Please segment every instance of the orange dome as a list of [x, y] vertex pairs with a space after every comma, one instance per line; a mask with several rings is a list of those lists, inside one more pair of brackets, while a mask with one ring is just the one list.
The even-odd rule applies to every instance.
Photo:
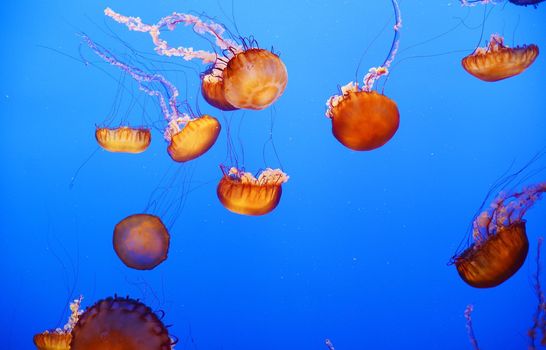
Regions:
[[37, 334], [33, 337], [33, 341], [38, 350], [70, 350], [71, 334], [60, 331], [46, 331], [42, 333]]
[[539, 54], [539, 50], [537, 46], [533, 44], [520, 47], [510, 48], [503, 44], [503, 38], [494, 34], [491, 38], [487, 48], [479, 48], [473, 53], [462, 59], [462, 65], [465, 70], [472, 75], [482, 80], [490, 82], [498, 81], [504, 79], [520, 74], [530, 66], [535, 60]]
[[289, 179], [281, 170], [265, 169], [257, 179], [250, 173], [238, 172], [236, 168], [232, 168], [229, 174], [224, 174], [217, 187], [217, 196], [225, 208], [235, 213], [246, 215], [257, 216], [264, 215], [275, 209], [280, 201], [282, 193], [282, 184]]
[[129, 267], [140, 270], [149, 270], [154, 268], [167, 258], [170, 240], [170, 236], [166, 228], [158, 216], [146, 214], [138, 214], [129, 216], [118, 223], [115, 227], [113, 239], [114, 250], [120, 259]]
[[134, 128], [123, 126], [124, 127], [112, 128], [96, 128], [95, 137], [100, 146], [106, 150], [112, 152], [131, 153], [135, 154], [144, 152], [150, 144], [151, 140], [151, 134], [149, 129], [143, 128]]
[[100, 300], [94, 305], [86, 309], [72, 331], [71, 350], [172, 350], [172, 342], [165, 326], [158, 317], [149, 307], [137, 300], [116, 297]]
[[328, 114], [331, 118], [332, 122], [332, 131], [337, 140], [350, 149], [358, 151], [366, 151], [375, 149], [387, 143], [395, 134], [399, 126], [399, 112], [396, 103], [387, 97], [374, 91], [369, 92], [357, 90], [355, 91], [351, 90], [346, 92], [337, 99], [330, 103]]
[[235, 107], [228, 102], [225, 97], [224, 84], [222, 78], [214, 76], [211, 72], [202, 77], [201, 91], [204, 98], [209, 104], [221, 110], [228, 111], [235, 110], [239, 108]]
[[250, 49], [238, 53], [228, 61], [227, 65], [224, 69], [222, 75], [225, 98], [233, 107], [256, 110], [265, 109], [276, 101], [283, 93], [287, 85], [288, 75], [285, 65], [277, 55], [266, 50], [260, 49]]
[[515, 274], [523, 264], [527, 256], [529, 245], [528, 240], [526, 235], [525, 222], [522, 221], [500, 229], [496, 234], [489, 236], [482, 244], [475, 244], [471, 246], [455, 259], [455, 264], [459, 274], [464, 281], [470, 285], [477, 288], [488, 288], [497, 286]]
[[200, 156], [209, 150], [213, 146], [217, 139], [221, 129], [221, 126], [217, 119], [208, 115], [204, 115], [198, 118], [192, 119], [177, 133], [172, 136], [167, 150], [172, 159], [178, 162], [184, 162], [192, 160]]

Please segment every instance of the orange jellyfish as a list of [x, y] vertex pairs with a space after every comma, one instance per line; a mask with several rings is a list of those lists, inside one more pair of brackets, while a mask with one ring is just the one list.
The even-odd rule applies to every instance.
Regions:
[[100, 300], [92, 306], [87, 308], [80, 316], [72, 331], [70, 350], [171, 350], [173, 342], [169, 335], [166, 327], [159, 318], [148, 306], [137, 300], [126, 298], [115, 297]]
[[113, 240], [114, 250], [123, 263], [129, 267], [140, 270], [150, 270], [154, 268], [167, 258], [170, 240], [170, 236], [165, 226], [159, 217], [148, 214], [137, 214], [126, 217], [115, 226]]
[[217, 187], [217, 195], [220, 201], [225, 208], [235, 213], [244, 215], [257, 216], [268, 214], [276, 208], [280, 201], [282, 193], [282, 184], [288, 181], [289, 177], [279, 169], [274, 169], [268, 168], [264, 170], [256, 177], [252, 174], [238, 169], [234, 167], [228, 170], [222, 166], [223, 175]]
[[134, 128], [126, 126], [116, 128], [97, 127], [95, 133], [96, 140], [102, 148], [110, 152], [125, 153], [130, 153], [135, 154], [144, 152], [150, 144], [151, 140], [151, 133], [149, 128]]
[[454, 256], [451, 261], [456, 267], [461, 278], [472, 287], [481, 288], [488, 288], [498, 286], [517, 272], [523, 264], [527, 256], [529, 245], [526, 233], [524, 215], [541, 196], [546, 190], [546, 182], [524, 188], [521, 192], [507, 193], [501, 193], [494, 199], [490, 207], [477, 216], [473, 223], [473, 243], [461, 253]]
[[[149, 32], [158, 54], [168, 56], [179, 56], [186, 60], [199, 59], [205, 64], [213, 64], [202, 76], [202, 83], [201, 90], [206, 101], [217, 108], [228, 111], [240, 108], [256, 110], [262, 110], [274, 103], [283, 93], [287, 84], [288, 76], [286, 67], [282, 61], [276, 53], [259, 48], [255, 40], [242, 40], [242, 45], [230, 39], [224, 37], [225, 27], [213, 22], [204, 22], [197, 16], [181, 13], [174, 13], [161, 19], [154, 25], [143, 24], [140, 18], [124, 16], [108, 8], [103, 13], [119, 23], [125, 24], [132, 31]], [[214, 52], [199, 50], [195, 51], [190, 47], [184, 47], [172, 48], [165, 40], [160, 38], [160, 30], [166, 28], [172, 30], [180, 23], [187, 25], [192, 25], [195, 32], [201, 35], [208, 34], [212, 36], [217, 47], [225, 53], [223, 57]]]
[[81, 314], [80, 307], [82, 299], [81, 295], [80, 298], [73, 301], [70, 305], [71, 314], [67, 323], [61, 330], [60, 328], [53, 330], [47, 331], [37, 334], [33, 337], [33, 341], [38, 350], [70, 350], [70, 343], [72, 338], [71, 333]]
[[381, 77], [388, 74], [388, 69], [393, 61], [399, 46], [399, 30], [402, 24], [398, 3], [392, 0], [396, 21], [394, 28], [395, 33], [393, 42], [386, 60], [381, 67], [372, 67], [364, 78], [364, 86], [361, 90], [356, 82], [351, 82], [341, 88], [341, 95], [334, 95], [326, 102], [327, 108], [326, 116], [330, 118], [332, 123], [332, 133], [339, 142], [350, 149], [358, 151], [369, 151], [380, 147], [387, 143], [395, 134], [399, 126], [399, 111], [395, 102], [384, 95], [372, 90], [374, 82]]
[[208, 151], [215, 143], [221, 130], [221, 126], [217, 119], [211, 116], [207, 115], [191, 118], [188, 113], [185, 118], [183, 117], [171, 122], [165, 134], [165, 138], [169, 143], [167, 150], [172, 159], [178, 162], [186, 162], [197, 158]]
[[487, 47], [479, 47], [471, 54], [462, 59], [462, 66], [467, 72], [481, 80], [489, 82], [493, 82], [505, 79], [520, 74], [533, 64], [539, 53], [538, 47], [534, 44], [511, 48], [504, 44], [504, 38], [497, 34], [492, 34], [489, 43]]

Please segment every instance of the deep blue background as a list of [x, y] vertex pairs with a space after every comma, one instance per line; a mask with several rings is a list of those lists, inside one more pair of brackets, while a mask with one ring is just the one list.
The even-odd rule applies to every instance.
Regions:
[[[243, 35], [254, 35], [263, 47], [279, 50], [289, 72], [289, 85], [272, 111], [221, 113], [199, 100], [202, 111], [238, 123], [244, 115], [239, 135], [243, 142], [247, 170], [279, 165], [268, 143], [265, 158], [261, 155], [274, 117], [273, 137], [283, 168], [290, 176], [279, 207], [270, 215], [256, 218], [235, 215], [222, 208], [214, 193], [226, 152], [226, 126], [213, 150], [181, 170], [163, 207], [175, 199], [181, 184], [197, 189], [185, 195], [185, 204], [172, 231], [169, 259], [150, 273], [130, 270], [119, 261], [111, 246], [112, 227], [125, 216], [142, 211], [163, 176], [178, 171], [167, 155], [159, 132], [154, 131], [152, 147], [140, 156], [112, 154], [99, 150], [81, 170], [71, 191], [68, 184], [78, 168], [96, 148], [93, 128], [107, 119], [112, 103], [119, 103], [120, 115], [127, 113], [131, 98], [115, 99], [119, 84], [102, 71], [51, 49], [79, 58], [80, 40], [75, 33], [82, 31], [126, 58], [132, 55], [119, 40], [108, 35], [110, 29], [131, 46], [162, 62], [177, 61], [154, 56], [149, 38], [103, 18], [105, 6], [151, 23], [174, 11], [205, 12], [230, 26], [231, 1], [25, 1], [2, 5], [0, 104], [0, 232], [0, 331], [3, 349], [31, 349], [33, 334], [65, 323], [67, 300], [83, 293], [85, 306], [114, 293], [140, 298], [153, 308], [164, 310], [172, 332], [184, 343], [191, 332], [197, 349], [324, 349], [324, 338], [331, 338], [337, 349], [469, 349], [463, 312], [468, 303], [475, 304], [475, 330], [483, 349], [525, 349], [536, 300], [531, 286], [537, 237], [546, 234], [546, 203], [540, 203], [527, 214], [531, 250], [527, 262], [515, 276], [496, 289], [478, 290], [465, 285], [447, 262], [466, 233], [467, 226], [490, 186], [515, 160], [516, 169], [546, 146], [546, 60], [543, 53], [529, 70], [519, 76], [496, 83], [484, 83], [465, 73], [459, 60], [474, 49], [480, 37], [484, 7], [462, 8], [457, 1], [402, 1], [401, 50], [384, 92], [399, 104], [401, 127], [391, 143], [367, 154], [347, 150], [332, 137], [324, 105], [337, 86], [353, 80], [360, 56], [374, 42], [364, 57], [359, 81], [368, 67], [381, 64], [391, 44], [393, 19], [390, 1], [268, 1], [234, 0], [236, 24]], [[505, 35], [508, 44], [534, 43], [546, 49], [546, 5], [536, 9], [501, 4], [495, 7], [485, 23], [485, 38], [494, 31]], [[190, 64], [191, 70], [161, 63], [166, 75], [196, 104], [199, 64]], [[186, 27], [165, 35], [174, 46], [190, 43], [197, 48], [209, 48]], [[135, 94], [153, 120], [162, 118], [128, 78], [123, 84]], [[118, 79], [119, 73], [81, 46], [81, 54]], [[132, 123], [146, 123], [139, 105], [129, 113]], [[544, 172], [529, 181], [545, 181]], [[443, 33], [439, 38], [411, 48]]]

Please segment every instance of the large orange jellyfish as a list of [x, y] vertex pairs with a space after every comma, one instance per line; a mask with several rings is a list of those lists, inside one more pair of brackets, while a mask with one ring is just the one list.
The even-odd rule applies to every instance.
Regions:
[[[164, 133], [165, 140], [169, 143], [167, 150], [172, 159], [178, 162], [186, 162], [197, 158], [206, 152], [215, 144], [221, 128], [217, 119], [208, 115], [198, 116], [193, 113], [188, 104], [183, 104], [188, 110], [184, 112], [180, 110], [178, 100], [179, 92], [175, 85], [159, 74], [149, 73], [120, 61], [112, 53], [96, 44], [87, 36], [82, 33], [82, 39], [100, 58], [130, 75], [139, 85], [140, 90], [158, 99], [161, 110], [167, 123]], [[150, 135], [149, 130], [125, 128], [127, 127], [114, 130], [102, 129], [97, 130], [99, 144], [107, 146], [109, 150], [120, 149], [137, 151], [145, 147], [146, 141], [149, 145]]]
[[473, 223], [473, 243], [461, 253], [453, 257], [452, 261], [455, 265], [460, 276], [470, 286], [478, 288], [488, 288], [497, 286], [507, 280], [518, 271], [523, 264], [527, 256], [529, 245], [526, 233], [525, 221], [523, 217], [536, 201], [540, 199], [543, 192], [546, 192], [546, 182], [524, 188], [521, 192], [501, 193], [494, 199], [490, 207], [477, 216]]
[[274, 169], [268, 168], [264, 170], [256, 177], [250, 173], [233, 167], [228, 170], [222, 166], [223, 175], [217, 187], [217, 195], [220, 201], [226, 209], [238, 214], [253, 216], [258, 216], [267, 214], [276, 208], [280, 201], [282, 193], [282, 184], [288, 181], [288, 176], [279, 169]]
[[332, 120], [332, 132], [335, 138], [345, 146], [355, 151], [369, 151], [382, 146], [394, 136], [399, 126], [399, 112], [396, 103], [385, 95], [372, 91], [374, 82], [382, 76], [388, 74], [388, 69], [393, 61], [399, 46], [399, 33], [402, 23], [398, 4], [396, 0], [392, 0], [396, 21], [394, 28], [395, 34], [391, 49], [383, 65], [379, 67], [372, 67], [364, 78], [364, 86], [361, 90], [356, 82], [351, 82], [341, 88], [341, 95], [334, 95], [326, 102], [327, 108], [326, 116]]
[[[213, 64], [202, 76], [202, 92], [206, 101], [217, 108], [228, 111], [240, 108], [256, 110], [265, 109], [276, 101], [283, 93], [287, 85], [288, 75], [284, 64], [276, 53], [259, 48], [255, 40], [242, 40], [242, 45], [224, 37], [225, 28], [217, 23], [211, 22], [205, 23], [197, 16], [181, 13], [174, 13], [161, 19], [154, 25], [143, 24], [139, 17], [126, 17], [106, 7], [105, 14], [118, 22], [126, 25], [131, 30], [143, 32], [147, 32], [151, 35], [157, 53], [166, 56], [179, 56], [186, 60], [199, 59], [205, 64]], [[192, 25], [195, 32], [201, 35], [208, 34], [212, 35], [218, 48], [224, 52], [223, 56], [210, 52], [201, 50], [195, 51], [190, 47], [183, 47], [173, 48], [164, 40], [160, 38], [160, 30], [166, 27], [173, 31], [178, 23]]]
[[80, 298], [73, 301], [70, 305], [71, 315], [70, 313], [69, 319], [65, 326], [61, 329], [60, 328], [53, 330], [47, 331], [37, 334], [33, 337], [33, 341], [38, 350], [70, 350], [70, 343], [72, 338], [71, 333], [79, 318], [82, 312], [80, 309], [81, 302], [83, 298], [80, 295]]
[[492, 34], [489, 43], [487, 47], [479, 47], [471, 54], [462, 59], [462, 66], [467, 72], [481, 80], [489, 82], [493, 82], [505, 79], [520, 74], [533, 64], [539, 53], [538, 47], [534, 44], [511, 48], [504, 44], [504, 38], [497, 34]]
[[82, 313], [72, 331], [71, 350], [171, 350], [173, 342], [169, 335], [166, 327], [159, 318], [148, 306], [137, 300], [126, 298], [115, 297], [101, 300], [97, 302]]
[[126, 217], [115, 226], [113, 240], [114, 250], [123, 263], [132, 268], [140, 270], [149, 270], [154, 268], [167, 258], [170, 240], [170, 236], [165, 226], [159, 217], [148, 214], [137, 214]]
[[135, 128], [127, 126], [123, 126], [117, 128], [97, 127], [95, 133], [96, 140], [102, 148], [110, 152], [127, 153], [131, 153], [135, 154], [144, 152], [150, 144], [151, 140], [151, 133], [149, 128]]

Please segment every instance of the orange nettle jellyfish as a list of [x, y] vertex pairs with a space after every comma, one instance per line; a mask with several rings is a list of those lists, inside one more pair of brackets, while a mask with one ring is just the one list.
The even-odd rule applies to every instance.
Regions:
[[399, 112], [396, 103], [385, 95], [372, 91], [374, 82], [380, 77], [388, 74], [388, 69], [393, 61], [399, 46], [399, 33], [402, 23], [398, 4], [396, 0], [392, 0], [396, 21], [394, 28], [395, 34], [391, 49], [383, 65], [379, 67], [372, 67], [364, 78], [364, 87], [360, 88], [357, 82], [351, 82], [341, 88], [341, 95], [333, 95], [326, 103], [327, 107], [326, 116], [332, 120], [332, 132], [335, 138], [345, 146], [355, 151], [368, 151], [381, 147], [393, 137], [399, 126]]
[[167, 229], [159, 217], [148, 214], [136, 214], [127, 217], [121, 221], [115, 226], [113, 238], [113, 244], [115, 252], [125, 265], [132, 268], [140, 270], [150, 270], [154, 268], [167, 258], [170, 240], [170, 236]]
[[[172, 159], [178, 162], [185, 162], [197, 158], [209, 150], [217, 140], [221, 127], [217, 119], [209, 115], [198, 116], [193, 113], [187, 104], [183, 104], [188, 110], [184, 112], [180, 110], [178, 100], [179, 92], [175, 85], [159, 74], [149, 73], [120, 61], [112, 53], [96, 44], [87, 36], [82, 33], [82, 39], [98, 56], [111, 65], [120, 69], [130, 75], [139, 85], [140, 90], [158, 99], [161, 110], [167, 122], [167, 126], [164, 132], [164, 138], [169, 144], [167, 150]], [[112, 130], [108, 129], [97, 129], [96, 136], [99, 144], [109, 150], [117, 150], [122, 149], [126, 152], [131, 149], [135, 153], [139, 150], [143, 150], [145, 144], [150, 144], [150, 132], [146, 129], [136, 129], [125, 127]]]
[[126, 298], [115, 297], [100, 300], [83, 312], [72, 330], [72, 339], [70, 345], [70, 350], [171, 350], [173, 343], [166, 327], [161, 320], [148, 306], [137, 300]]
[[222, 167], [223, 176], [220, 181], [217, 188], [217, 195], [220, 201], [225, 208], [235, 213], [244, 215], [255, 216], [266, 215], [276, 208], [280, 201], [282, 193], [282, 184], [288, 181], [289, 177], [282, 170], [268, 168], [264, 170], [256, 177], [250, 173], [233, 167], [229, 169]]
[[[119, 23], [126, 24], [129, 30], [147, 32], [151, 35], [157, 53], [161, 55], [181, 57], [186, 60], [199, 59], [205, 64], [211, 64], [211, 67], [202, 74], [202, 93], [206, 101], [219, 109], [228, 111], [240, 108], [256, 110], [262, 110], [274, 103], [283, 93], [287, 85], [288, 75], [284, 64], [276, 53], [259, 48], [255, 39], [247, 40], [241, 39], [242, 44], [224, 37], [225, 27], [211, 21], [205, 22], [196, 16], [182, 13], [174, 13], [161, 19], [154, 25], [143, 24], [139, 17], [126, 17], [106, 7], [104, 13]], [[186, 25], [192, 25], [195, 32], [200, 35], [208, 34], [212, 36], [217, 47], [222, 50], [223, 55], [201, 50], [194, 51], [192, 47], [170, 47], [166, 40], [160, 39], [160, 29], [166, 28], [173, 31], [180, 22]]]
[[497, 34], [492, 34], [489, 43], [487, 47], [479, 47], [471, 54], [462, 59], [462, 65], [465, 70], [472, 75], [484, 81], [491, 82], [502, 80], [520, 74], [533, 64], [539, 53], [538, 47], [534, 44], [511, 48], [504, 44], [504, 38]]
[[97, 127], [95, 133], [95, 137], [99, 145], [104, 149], [110, 152], [123, 153], [130, 153], [135, 154], [144, 152], [149, 147], [151, 140], [151, 133], [149, 128], [135, 128], [127, 126], [122, 126], [117, 128]]
[[33, 341], [38, 350], [70, 350], [70, 343], [72, 338], [71, 333], [79, 318], [82, 312], [80, 309], [81, 302], [83, 298], [80, 296], [79, 298], [74, 300], [70, 305], [71, 313], [68, 321], [64, 327], [53, 330], [47, 331], [37, 334], [33, 337]]
[[517, 272], [523, 264], [527, 256], [529, 245], [526, 233], [524, 215], [542, 195], [546, 190], [546, 181], [526, 188], [519, 192], [507, 193], [501, 193], [494, 199], [489, 208], [477, 216], [473, 223], [473, 243], [461, 253], [453, 257], [452, 261], [455, 265], [460, 276], [468, 285], [478, 288], [487, 288], [494, 287], [504, 282]]

